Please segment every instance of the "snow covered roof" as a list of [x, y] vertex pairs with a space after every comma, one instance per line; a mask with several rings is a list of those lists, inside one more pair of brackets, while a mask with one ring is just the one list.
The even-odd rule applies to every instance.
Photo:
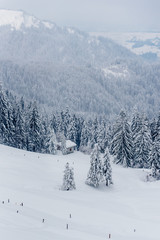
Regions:
[[75, 143], [70, 140], [66, 140], [66, 148], [75, 147], [77, 145]]
[[[66, 148], [76, 147], [77, 146], [74, 142], [70, 140], [66, 140]], [[57, 145], [61, 146], [61, 142], [60, 141]]]

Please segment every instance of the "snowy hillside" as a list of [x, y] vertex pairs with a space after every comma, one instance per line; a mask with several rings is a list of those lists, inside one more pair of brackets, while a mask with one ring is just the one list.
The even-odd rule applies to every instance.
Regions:
[[[159, 240], [160, 207], [159, 202], [160, 192], [159, 194], [160, 182], [144, 182], [145, 173], [143, 170], [127, 169], [113, 165], [113, 177], [114, 183], [113, 187], [107, 188], [102, 185], [98, 190], [84, 184], [89, 167], [89, 156], [76, 152], [67, 156], [57, 155], [44, 155], [15, 149], [0, 145], [0, 231], [2, 240], [36, 240], [34, 239], [43, 240], [100, 240], [107, 239], [111, 233], [111, 239], [118, 240]], [[67, 160], [74, 167], [75, 173], [75, 180], [77, 189], [73, 191], [62, 191], [58, 189], [61, 187], [64, 167]], [[68, 231], [66, 228], [67, 223], [69, 227]], [[42, 224], [42, 218], [46, 220]], [[24, 206], [20, 206], [23, 201]]]

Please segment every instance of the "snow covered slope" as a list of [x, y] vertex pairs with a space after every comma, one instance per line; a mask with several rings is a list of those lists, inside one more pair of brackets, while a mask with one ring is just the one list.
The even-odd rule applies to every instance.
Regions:
[[[1, 239], [6, 240], [36, 240], [98, 240], [104, 240], [108, 238], [111, 233], [111, 239], [118, 240], [159, 240], [160, 206], [159, 202], [160, 194], [160, 182], [153, 182], [151, 183], [143, 181], [145, 174], [142, 170], [129, 169], [125, 169], [119, 166], [113, 166], [113, 174], [114, 186], [109, 188], [101, 186], [98, 190], [84, 184], [89, 166], [89, 157], [78, 152], [65, 156], [58, 155], [56, 156], [33, 153], [7, 147], [0, 145], [0, 231]], [[59, 190], [61, 186], [62, 182], [64, 166], [67, 161], [74, 166], [75, 174], [76, 190], [67, 192]], [[67, 223], [69, 227], [68, 231], [66, 228]], [[42, 218], [46, 220], [42, 224]], [[19, 206], [23, 202], [24, 206]]]
[[12, 30], [19, 30], [23, 27], [30, 28], [32, 27], [37, 28], [42, 24], [47, 28], [53, 28], [54, 25], [55, 24], [44, 21], [41, 21], [36, 18], [33, 16], [25, 14], [23, 11], [18, 11], [8, 10], [0, 9], [0, 27], [5, 26], [10, 26]]

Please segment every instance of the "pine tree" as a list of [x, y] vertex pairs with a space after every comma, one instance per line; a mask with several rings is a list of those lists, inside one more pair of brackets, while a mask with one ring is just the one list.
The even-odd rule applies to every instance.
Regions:
[[48, 150], [49, 148], [49, 153], [54, 154], [56, 154], [57, 150], [56, 145], [56, 142], [57, 144], [56, 137], [53, 129], [51, 132], [50, 130], [49, 138], [50, 138], [49, 142], [49, 146]]
[[41, 132], [42, 134], [41, 130], [42, 130], [41, 126], [41, 122], [40, 118], [36, 104], [35, 102], [32, 110], [31, 113], [31, 115], [29, 121], [29, 130], [28, 128], [29, 134], [29, 148], [28, 150], [35, 152], [41, 152]]
[[99, 125], [97, 117], [96, 117], [92, 123], [91, 130], [90, 145], [93, 150], [95, 144], [98, 143], [98, 125]]
[[108, 153], [108, 149], [106, 149], [105, 152], [103, 159], [104, 159], [103, 166], [103, 174], [105, 179], [106, 185], [106, 186], [110, 186], [108, 185], [113, 184], [112, 179], [112, 170], [110, 162], [109, 154]]
[[152, 141], [154, 142], [155, 139], [157, 135], [157, 123], [155, 118], [154, 118], [150, 125], [151, 133]]
[[157, 123], [156, 129], [157, 131], [156, 138], [157, 136], [160, 140], [160, 114], [159, 112]]
[[74, 178], [74, 173], [73, 168], [70, 168], [68, 161], [65, 166], [63, 181], [62, 190], [66, 190], [67, 191], [71, 190], [76, 189]]
[[21, 111], [19, 107], [18, 108], [16, 113], [15, 126], [14, 138], [15, 146], [16, 148], [25, 149], [25, 145], [26, 139], [24, 125], [24, 119]]
[[99, 124], [98, 129], [97, 142], [100, 148], [101, 153], [104, 153], [106, 148], [108, 144], [108, 139], [106, 126], [104, 122], [103, 120], [101, 124]]
[[139, 126], [134, 136], [134, 160], [133, 165], [134, 167], [143, 168], [143, 167], [148, 168], [150, 165], [149, 161], [150, 157], [150, 153], [152, 144], [151, 134], [149, 126], [147, 119], [145, 119], [145, 116], [142, 116], [139, 121]]
[[8, 112], [9, 108], [8, 110], [8, 102], [4, 92], [2, 88], [1, 82], [0, 84], [0, 143], [8, 144], [9, 140], [9, 127]]
[[160, 178], [160, 142], [156, 139], [153, 144], [150, 158], [151, 173], [152, 177], [153, 177], [157, 180], [159, 180]]
[[64, 134], [61, 133], [61, 150], [63, 155], [67, 154], [66, 141]]
[[76, 121], [76, 118], [74, 114], [73, 117], [72, 117], [70, 122], [68, 126], [67, 133], [67, 139], [68, 139], [74, 142], [75, 143], [76, 143], [77, 137]]
[[55, 133], [51, 126], [48, 126], [44, 137], [45, 141], [44, 142], [45, 152], [51, 154], [56, 154], [57, 150], [57, 142]]
[[80, 146], [80, 150], [83, 152], [88, 152], [88, 150], [90, 150], [88, 145], [90, 141], [91, 135], [90, 128], [87, 122], [85, 120], [83, 123], [81, 134]]
[[98, 187], [100, 183], [103, 179], [102, 165], [100, 157], [100, 151], [98, 145], [99, 144], [96, 144], [91, 154], [90, 167], [87, 177], [86, 182], [86, 184], [96, 187]]
[[126, 115], [124, 111], [122, 111], [120, 112], [120, 116], [118, 119], [115, 126], [114, 125], [114, 130], [113, 137], [110, 148], [111, 148], [110, 152], [116, 156], [114, 160], [114, 161], [116, 164], [120, 164], [126, 167], [132, 166], [132, 152], [133, 148], [132, 135], [130, 129], [130, 127], [127, 120]]

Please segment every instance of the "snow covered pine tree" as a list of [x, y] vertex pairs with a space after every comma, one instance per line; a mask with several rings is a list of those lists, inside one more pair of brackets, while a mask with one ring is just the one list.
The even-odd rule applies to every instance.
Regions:
[[86, 183], [86, 184], [96, 187], [98, 187], [100, 182], [103, 180], [103, 176], [102, 165], [100, 157], [100, 151], [98, 145], [99, 144], [95, 144], [95, 146], [91, 154], [90, 168], [87, 176]]
[[106, 185], [107, 186], [111, 185], [112, 183], [113, 185], [112, 178], [112, 170], [110, 162], [109, 154], [108, 153], [108, 148], [107, 150], [106, 148], [105, 153], [103, 157], [104, 160], [103, 165], [103, 174], [105, 179]]
[[151, 154], [150, 160], [151, 170], [151, 177], [152, 177], [157, 180], [160, 180], [160, 143], [157, 138], [156, 138], [153, 144]]
[[111, 148], [110, 151], [112, 154], [116, 155], [114, 160], [116, 164], [121, 164], [125, 167], [133, 166], [132, 165], [132, 153], [133, 147], [132, 136], [129, 124], [128, 123], [126, 115], [124, 111], [120, 111], [120, 116], [117, 121], [114, 127], [113, 139], [112, 140], [110, 148]]
[[64, 190], [68, 191], [71, 190], [76, 189], [74, 178], [74, 173], [73, 168], [70, 168], [68, 161], [65, 166], [63, 181], [63, 184], [61, 189]]

